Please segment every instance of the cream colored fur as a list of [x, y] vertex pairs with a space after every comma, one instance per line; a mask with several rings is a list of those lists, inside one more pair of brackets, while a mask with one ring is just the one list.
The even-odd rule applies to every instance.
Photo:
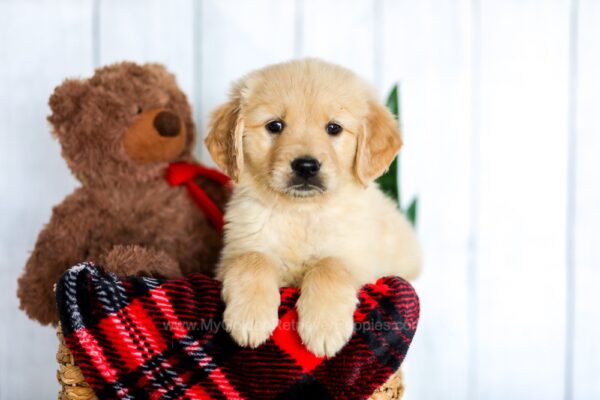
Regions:
[[[279, 288], [283, 286], [301, 287], [301, 295], [297, 305], [299, 316], [299, 333], [304, 343], [314, 354], [332, 356], [347, 342], [353, 331], [353, 313], [357, 303], [356, 290], [362, 285], [387, 275], [397, 275], [411, 280], [419, 274], [421, 262], [419, 246], [412, 227], [393, 202], [384, 195], [372, 181], [389, 166], [401, 144], [398, 124], [365, 83], [348, 70], [316, 59], [304, 59], [267, 67], [249, 74], [234, 85], [230, 100], [213, 113], [206, 143], [214, 159], [237, 182], [226, 212], [225, 243], [217, 274], [223, 282], [223, 296], [226, 306], [224, 321], [233, 338], [241, 345], [255, 347], [266, 341], [278, 323]], [[303, 192], [290, 188], [289, 181], [293, 174], [289, 163], [297, 157], [309, 155], [321, 161], [320, 175], [325, 189]], [[276, 119], [286, 122], [283, 132], [275, 135], [265, 130], [265, 124]], [[329, 136], [324, 128], [331, 121], [343, 126], [343, 133]]]

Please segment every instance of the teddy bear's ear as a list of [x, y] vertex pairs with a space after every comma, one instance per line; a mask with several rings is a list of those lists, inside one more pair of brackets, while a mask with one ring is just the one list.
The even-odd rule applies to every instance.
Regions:
[[146, 63], [142, 65], [142, 68], [149, 70], [157, 74], [160, 74], [171, 75], [164, 65], [159, 63]]
[[180, 91], [179, 87], [178, 87], [176, 78], [174, 74], [168, 71], [166, 67], [162, 64], [158, 63], [147, 63], [142, 66], [144, 71], [149, 72], [157, 78], [159, 79], [159, 86], [168, 86], [175, 90]]
[[73, 117], [80, 108], [80, 101], [88, 89], [89, 85], [86, 81], [75, 79], [68, 79], [55, 89], [49, 100], [49, 105], [52, 112], [48, 119], [49, 122], [54, 125], [55, 128], [59, 128], [64, 122]]

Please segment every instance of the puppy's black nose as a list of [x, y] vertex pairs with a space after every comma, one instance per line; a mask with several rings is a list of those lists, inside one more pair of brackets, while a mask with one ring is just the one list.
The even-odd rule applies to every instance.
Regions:
[[164, 137], [173, 137], [178, 135], [181, 127], [181, 121], [177, 115], [169, 111], [160, 111], [155, 117], [153, 123], [159, 134]]
[[314, 158], [310, 157], [300, 157], [293, 160], [291, 164], [292, 169], [296, 175], [303, 178], [307, 178], [314, 177], [318, 173], [320, 169], [320, 165], [319, 161]]

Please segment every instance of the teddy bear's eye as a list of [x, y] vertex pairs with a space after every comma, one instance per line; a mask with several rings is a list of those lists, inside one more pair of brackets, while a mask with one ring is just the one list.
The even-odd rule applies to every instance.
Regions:
[[143, 108], [139, 105], [137, 105], [136, 108], [136, 114], [141, 114], [143, 112]]

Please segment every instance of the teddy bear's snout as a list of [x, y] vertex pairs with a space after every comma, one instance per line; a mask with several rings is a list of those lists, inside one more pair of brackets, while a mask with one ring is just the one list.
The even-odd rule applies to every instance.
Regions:
[[160, 135], [164, 137], [172, 137], [176, 136], [180, 133], [181, 127], [181, 122], [179, 117], [175, 114], [169, 111], [160, 111], [155, 117], [153, 123], [154, 126]]
[[169, 162], [175, 159], [184, 151], [187, 141], [187, 132], [185, 123], [177, 114], [169, 110], [162, 108], [153, 108], [145, 111], [135, 117], [125, 133], [124, 139], [124, 147], [129, 158], [135, 162], [142, 164], [161, 162]]

